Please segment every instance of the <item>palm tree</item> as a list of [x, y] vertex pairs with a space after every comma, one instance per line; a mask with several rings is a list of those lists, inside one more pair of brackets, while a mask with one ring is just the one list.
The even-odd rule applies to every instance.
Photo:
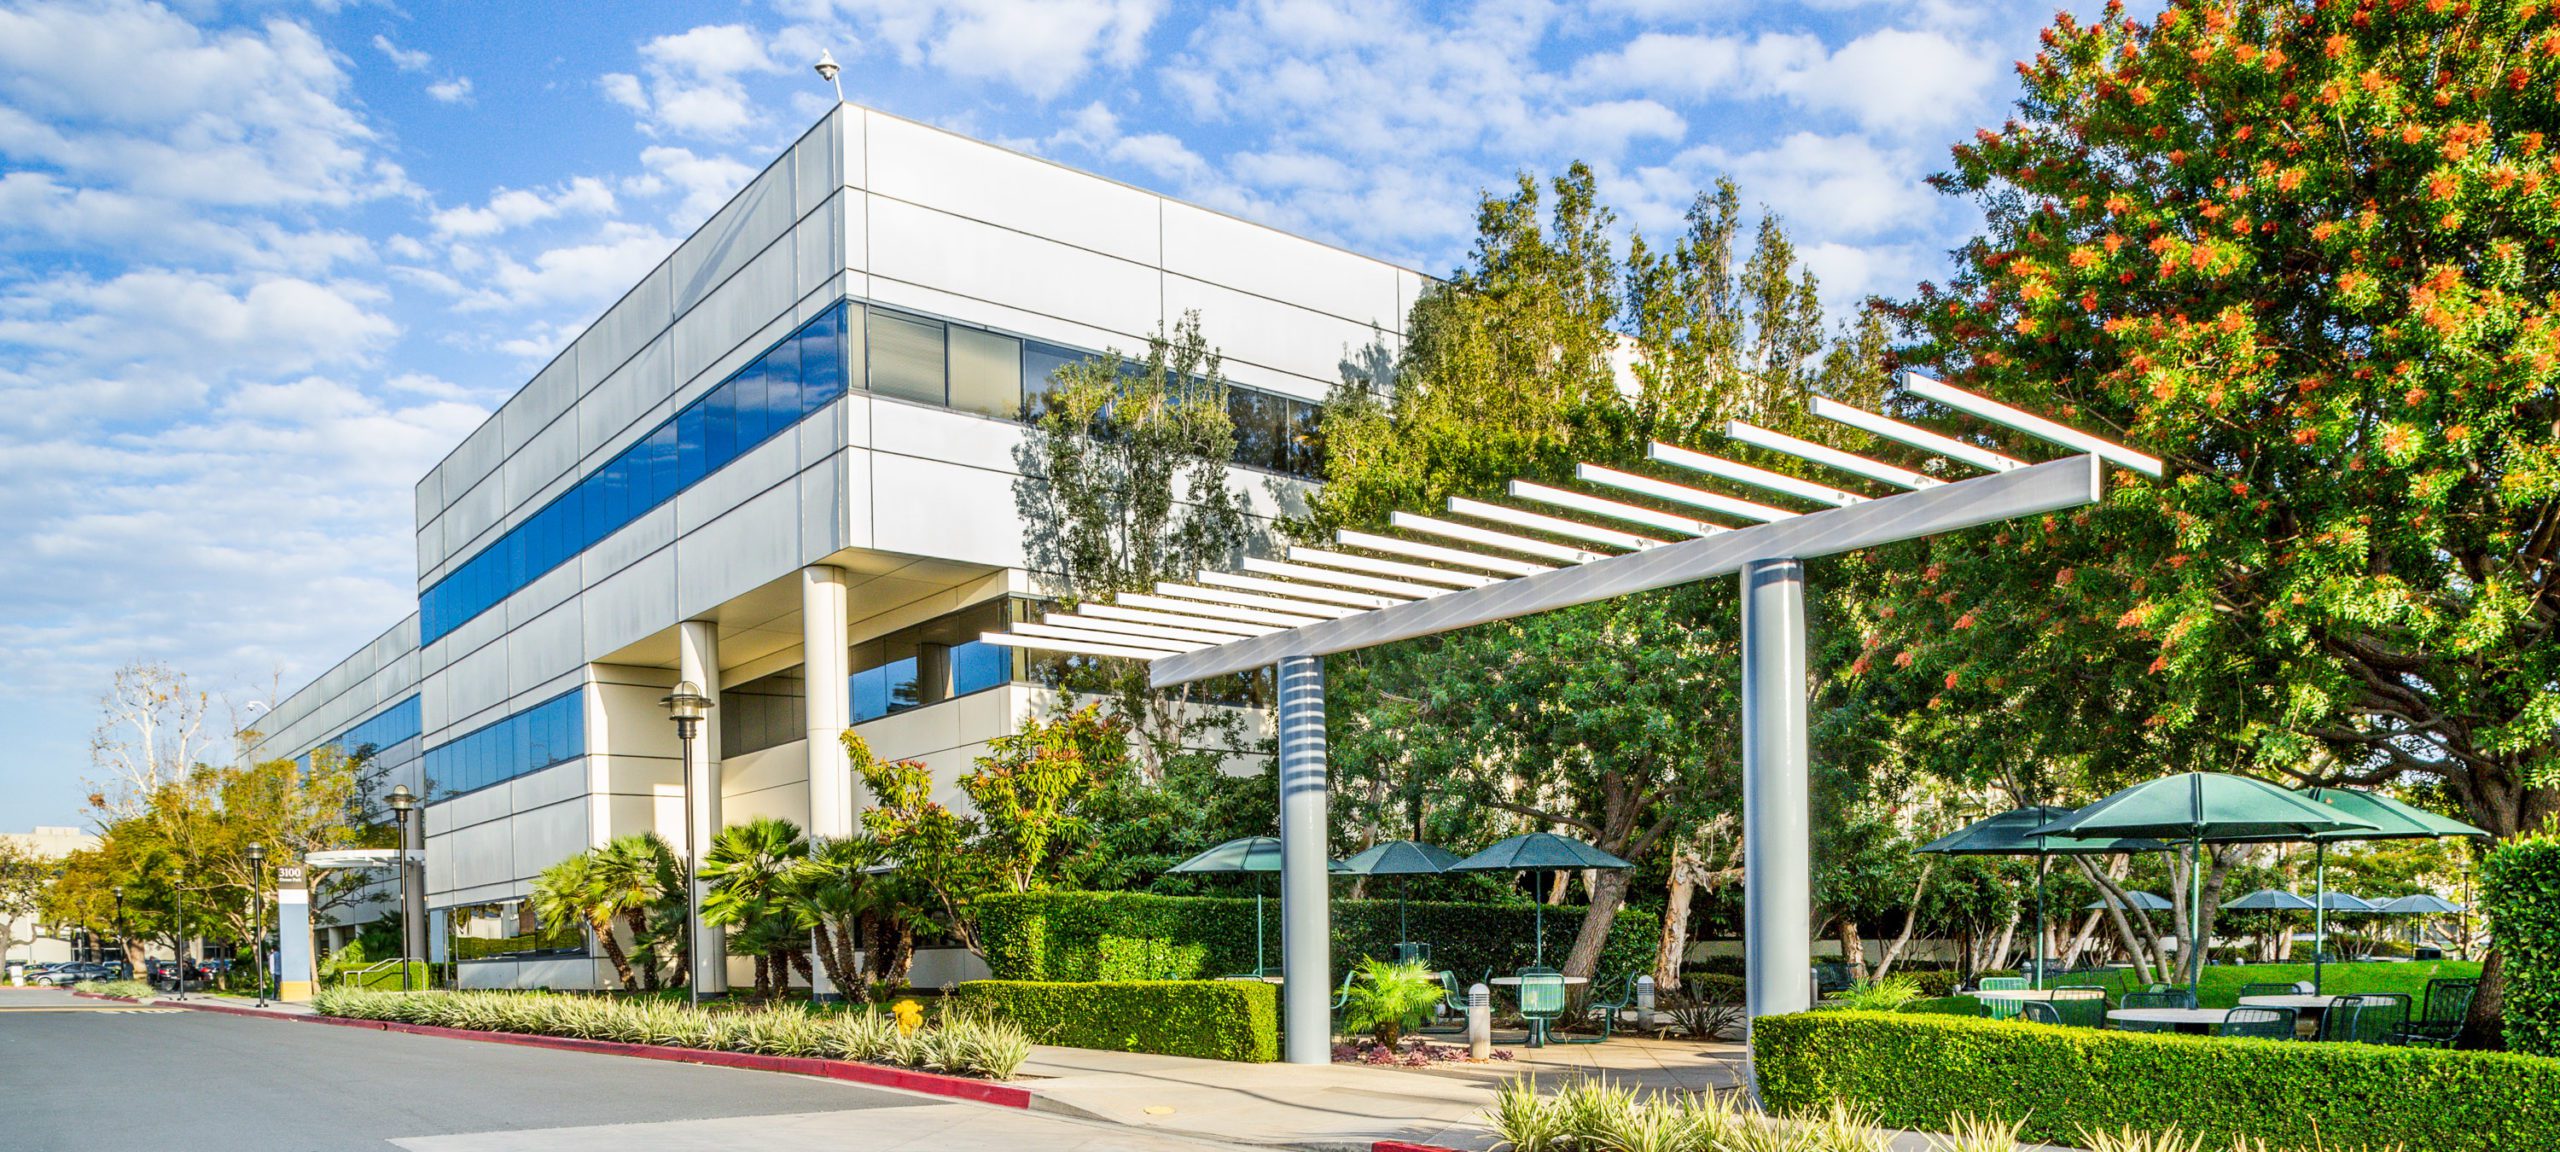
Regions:
[[544, 924], [581, 923], [591, 929], [612, 963], [625, 990], [635, 987], [633, 971], [619, 942], [614, 935], [611, 914], [599, 896], [594, 858], [586, 852], [561, 860], [540, 873], [530, 894], [535, 917]]
[[621, 916], [635, 947], [641, 949], [641, 971], [648, 989], [660, 988], [663, 959], [659, 956], [650, 927], [650, 912], [664, 903], [671, 887], [680, 890], [681, 876], [671, 846], [654, 832], [626, 834], [591, 852], [593, 879], [604, 916]]
[[[791, 873], [808, 855], [808, 842], [797, 825], [779, 818], [765, 817], [723, 828], [709, 843], [700, 872], [709, 885], [702, 903], [702, 918], [708, 923], [737, 927], [757, 943], [756, 988], [758, 996], [770, 997], [787, 985], [792, 916], [788, 904]], [[786, 930], [770, 931], [766, 922], [779, 919]]]
[[881, 847], [867, 834], [812, 841], [806, 858], [792, 871], [789, 902], [799, 927], [814, 930], [817, 957], [838, 992], [857, 991], [861, 979], [854, 953], [855, 928], [863, 914], [877, 910], [881, 889], [863, 870], [881, 859]]

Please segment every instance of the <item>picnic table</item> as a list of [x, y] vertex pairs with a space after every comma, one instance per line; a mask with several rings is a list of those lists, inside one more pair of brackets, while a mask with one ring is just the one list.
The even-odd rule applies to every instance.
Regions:
[[2054, 999], [2055, 989], [2018, 989], [2014, 990], [1968, 990], [1960, 994], [1987, 1000], [2016, 1001], [2050, 1001]]
[[2170, 1024], [2182, 1032], [2207, 1032], [2224, 1022], [2230, 1010], [2217, 1008], [2119, 1008], [2105, 1013], [2108, 1019], [2122, 1023]]
[[2282, 1008], [2290, 1008], [2304, 1014], [2324, 1012], [2336, 997], [2322, 994], [2276, 994], [2238, 997], [2237, 1003], [2242, 1006]]

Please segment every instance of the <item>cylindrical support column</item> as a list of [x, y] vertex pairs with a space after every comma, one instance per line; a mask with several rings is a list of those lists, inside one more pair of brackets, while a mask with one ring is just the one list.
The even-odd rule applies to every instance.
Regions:
[[852, 835], [855, 828], [854, 793], [847, 751], [841, 737], [850, 724], [847, 574], [840, 568], [812, 566], [801, 569], [804, 646], [804, 700], [809, 768], [808, 789], [810, 808], [808, 831], [812, 836], [833, 839]]
[[1807, 691], [1802, 564], [1792, 559], [1754, 561], [1742, 571], [1742, 719], [1745, 892], [1746, 999], [1749, 1017], [1799, 1012], [1811, 1006], [1810, 959], [1811, 903], [1807, 741]]
[[[721, 804], [718, 630], [715, 621], [683, 621], [678, 630], [678, 679], [694, 683], [711, 702], [691, 744], [690, 755], [683, 767], [689, 822], [680, 848], [689, 869], [698, 870], [700, 855], [722, 825]], [[695, 987], [705, 994], [726, 992], [727, 961], [723, 931], [698, 921], [692, 926], [691, 957]], [[707, 886], [696, 877], [694, 906], [698, 909], [707, 893]]]
[[1282, 855], [1283, 1017], [1285, 1032], [1284, 1060], [1296, 1064], [1327, 1064], [1331, 1056], [1327, 778], [1322, 665], [1319, 657], [1299, 656], [1282, 659], [1278, 666], [1278, 732]]

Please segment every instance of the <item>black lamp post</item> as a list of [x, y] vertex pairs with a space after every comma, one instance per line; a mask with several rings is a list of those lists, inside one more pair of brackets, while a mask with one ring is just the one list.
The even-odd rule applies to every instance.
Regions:
[[410, 827], [415, 808], [415, 797], [404, 784], [394, 786], [387, 801], [396, 818], [399, 830], [398, 871], [400, 891], [403, 991], [413, 991], [411, 962], [414, 945], [410, 931], [410, 864], [409, 857]]
[[[119, 953], [118, 961], [124, 961], [127, 955], [125, 947], [124, 891], [121, 885], [115, 885], [111, 890], [115, 905], [114, 932]], [[132, 974], [128, 970], [127, 977]]]
[[188, 940], [184, 915], [183, 888], [185, 877], [184, 865], [172, 865], [172, 888], [174, 915], [173, 933], [176, 943], [172, 970], [175, 999], [184, 1000], [184, 984], [186, 972]]
[[684, 879], [687, 903], [686, 938], [687, 980], [690, 1003], [699, 1006], [701, 981], [699, 975], [704, 960], [700, 936], [696, 878], [701, 846], [698, 842], [692, 774], [694, 740], [709, 703], [697, 684], [683, 680], [661, 701], [677, 727], [685, 802], [685, 844]]
[[253, 935], [251, 945], [253, 956], [253, 972], [257, 987], [257, 1007], [267, 1007], [264, 934], [263, 864], [265, 853], [262, 843], [251, 842], [246, 849], [251, 875], [251, 896], [253, 908]]

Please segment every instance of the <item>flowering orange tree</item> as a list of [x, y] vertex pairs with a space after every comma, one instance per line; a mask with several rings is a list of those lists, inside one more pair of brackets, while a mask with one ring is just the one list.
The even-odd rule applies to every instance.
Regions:
[[2431, 780], [2476, 824], [2513, 837], [2560, 813], [2560, 404], [2560, 179], [2551, 158], [2560, 122], [2560, 24], [2539, 0], [2280, 1], [2236, 5], [2181, 0], [2147, 23], [2112, 4], [2094, 25], [2059, 16], [2028, 63], [2015, 119], [1957, 148], [1939, 187], [1978, 202], [1987, 219], [1950, 280], [1890, 306], [1904, 327], [1906, 361], [1978, 390], [2160, 452], [2171, 465], [2165, 481], [2116, 472], [2100, 507], [1928, 544], [1868, 606], [1858, 670], [1925, 727], [1991, 726], [2027, 755], [2108, 776], [2173, 768], [2238, 768], [2343, 783]]

